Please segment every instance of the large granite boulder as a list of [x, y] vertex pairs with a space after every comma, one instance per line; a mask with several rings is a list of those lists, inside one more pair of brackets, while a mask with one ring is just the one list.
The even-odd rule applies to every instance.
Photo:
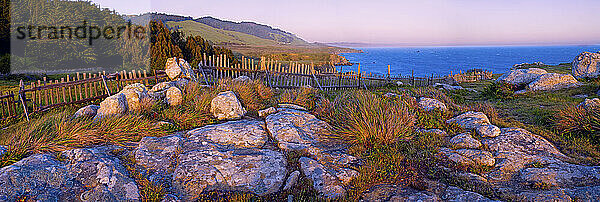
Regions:
[[204, 191], [239, 191], [250, 192], [261, 196], [272, 193], [277, 192], [283, 184], [287, 172], [286, 165], [286, 159], [281, 152], [265, 149], [242, 149], [224, 150], [213, 144], [208, 143], [192, 150], [188, 150], [178, 156], [178, 164], [173, 172], [172, 183], [173, 188], [182, 200], [188, 201], [196, 198]]
[[73, 117], [74, 118], [91, 118], [95, 117], [100, 106], [96, 105], [89, 105], [84, 107], [83, 107], [76, 111]]
[[248, 120], [239, 120], [216, 125], [210, 125], [190, 131], [183, 135], [173, 135], [159, 138], [146, 136], [132, 153], [136, 160], [136, 164], [147, 171], [149, 179], [157, 179], [171, 187], [175, 196], [181, 200], [188, 201], [196, 199], [205, 191], [237, 191], [254, 193], [261, 196], [279, 191], [283, 185], [287, 172], [287, 161], [284, 155], [280, 152], [269, 149], [264, 149], [268, 136], [264, 122]]
[[527, 69], [518, 69], [512, 70], [508, 73], [503, 74], [502, 76], [497, 79], [497, 82], [504, 82], [516, 85], [519, 85], [528, 84], [539, 78], [542, 75], [547, 73], [547, 71], [542, 69], [536, 68], [531, 68]]
[[136, 83], [125, 86], [124, 89], [119, 93], [124, 94], [127, 100], [128, 108], [129, 112], [138, 112], [145, 108], [149, 107], [153, 105], [154, 101], [150, 95], [149, 96], [148, 90], [145, 86], [144, 84], [138, 83]]
[[427, 111], [439, 110], [444, 112], [448, 110], [445, 104], [442, 102], [438, 100], [430, 98], [423, 97], [421, 98], [420, 98], [418, 103], [420, 108], [421, 108]]
[[171, 80], [176, 80], [174, 79], [181, 78], [188, 79], [193, 81], [197, 80], [194, 72], [188, 62], [181, 58], [177, 58], [176, 57], [172, 58], [168, 58], [165, 67], [165, 71], [167, 75]]
[[113, 155], [115, 148], [105, 147], [69, 150], [62, 152], [57, 160], [56, 155], [46, 154], [37, 154], [0, 169], [0, 201], [16, 201], [23, 198], [38, 201], [139, 201], [140, 197], [138, 187], [133, 179], [128, 176], [128, 172], [121, 164], [119, 159]]
[[179, 88], [175, 87], [170, 87], [166, 92], [165, 99], [167, 104], [168, 104], [171, 106], [177, 106], [182, 104], [183, 102], [183, 94], [181, 90]]
[[234, 92], [230, 91], [225, 91], [227, 92], [222, 92], [217, 95], [211, 102], [211, 111], [216, 118], [220, 120], [234, 120], [242, 118], [247, 112], [241, 104], [237, 98]]
[[574, 59], [572, 63], [572, 73], [575, 77], [580, 78], [597, 78], [600, 73], [600, 52], [596, 53], [587, 52], [583, 52]]
[[475, 149], [481, 146], [481, 142], [474, 138], [468, 133], [463, 133], [458, 135], [457, 135], [450, 139], [450, 143], [454, 148], [459, 149], [463, 148], [470, 149]]
[[548, 73], [541, 76], [527, 86], [527, 90], [532, 91], [541, 91], [556, 90], [573, 87], [576, 87], [578, 82], [571, 74], [566, 74]]
[[128, 106], [127, 99], [125, 95], [121, 93], [118, 93], [107, 98], [103, 101], [100, 103], [100, 107], [97, 111], [97, 113], [94, 119], [101, 118], [108, 116], [120, 116], [125, 114], [128, 110]]
[[500, 128], [494, 125], [482, 125], [476, 129], [477, 134], [484, 138], [489, 137], [495, 137], [499, 136], [501, 132]]

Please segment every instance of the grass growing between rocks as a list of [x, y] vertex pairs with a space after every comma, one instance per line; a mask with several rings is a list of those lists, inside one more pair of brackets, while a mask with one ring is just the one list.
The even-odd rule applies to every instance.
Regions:
[[89, 119], [73, 119], [72, 116], [75, 110], [65, 109], [67, 110], [51, 112], [33, 119], [29, 122], [22, 122], [5, 129], [0, 137], [0, 145], [6, 145], [8, 152], [0, 158], [0, 168], [9, 165], [29, 155], [38, 153], [49, 152], [59, 152], [76, 148], [87, 147], [95, 145], [104, 145], [108, 144], [129, 147], [142, 138], [148, 136], [163, 136], [168, 133], [156, 125], [154, 121], [140, 116], [132, 115], [127, 115], [120, 117], [111, 117], [95, 122]]
[[347, 200], [352, 201], [359, 200], [363, 192], [378, 184], [393, 184], [412, 187], [422, 191], [428, 187], [424, 181], [436, 168], [439, 162], [436, 157], [438, 147], [444, 144], [444, 139], [439, 134], [414, 132], [414, 128], [442, 128], [452, 130], [456, 127], [445, 124], [445, 119], [438, 120], [448, 115], [440, 112], [424, 112], [418, 108], [414, 99], [408, 96], [392, 97], [384, 97], [364, 90], [336, 93], [328, 99], [322, 99], [318, 102], [323, 109], [319, 110], [318, 115], [332, 125], [337, 138], [343, 139], [350, 144], [349, 153], [361, 159], [361, 164], [357, 169], [361, 174], [349, 184], [349, 194]]

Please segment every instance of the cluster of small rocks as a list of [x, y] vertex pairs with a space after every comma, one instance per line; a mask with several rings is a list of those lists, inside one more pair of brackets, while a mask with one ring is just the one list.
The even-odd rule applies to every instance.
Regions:
[[572, 75], [568, 74], [549, 73], [545, 70], [537, 68], [531, 68], [527, 69], [520, 69], [512, 70], [508, 73], [504, 74], [496, 80], [499, 82], [504, 82], [515, 85], [524, 85], [527, 87], [523, 90], [515, 92], [518, 94], [524, 93], [530, 91], [546, 91], [557, 90], [566, 88], [577, 87], [579, 84], [577, 80]]
[[125, 86], [121, 91], [107, 98], [98, 105], [89, 105], [78, 110], [74, 115], [75, 118], [84, 117], [92, 117], [97, 120], [107, 116], [119, 116], [131, 112], [137, 112], [152, 106], [157, 103], [165, 103], [171, 106], [175, 106], [180, 105], [183, 101], [183, 93], [187, 85], [191, 82], [195, 82], [196, 79], [192, 69], [186, 61], [180, 58], [170, 58], [166, 61], [165, 70], [170, 81], [158, 83], [149, 90], [144, 84], [136, 83]]

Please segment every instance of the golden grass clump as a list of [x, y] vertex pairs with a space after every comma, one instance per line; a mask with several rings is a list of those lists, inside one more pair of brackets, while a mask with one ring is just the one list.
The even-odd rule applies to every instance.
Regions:
[[258, 80], [240, 81], [236, 81], [229, 79], [223, 79], [219, 81], [216, 89], [218, 92], [229, 91], [233, 91], [236, 95], [244, 107], [250, 112], [256, 112], [269, 106], [273, 104], [274, 100], [275, 94], [271, 88], [265, 85], [262, 81]]
[[129, 146], [147, 136], [163, 136], [168, 133], [159, 128], [154, 121], [141, 116], [127, 115], [120, 117], [108, 117], [96, 122], [89, 119], [80, 118], [76, 119], [72, 119], [73, 110], [65, 110], [61, 112], [52, 112], [34, 119], [29, 122], [22, 122], [12, 126], [5, 130], [0, 138], [0, 145], [6, 145], [8, 150], [6, 154], [0, 157], [0, 166], [4, 166], [9, 165], [31, 154], [46, 152], [58, 152], [71, 149], [96, 145], [109, 144], [123, 146]]
[[317, 90], [314, 88], [307, 87], [303, 87], [301, 88], [293, 89], [289, 89], [283, 90], [279, 96], [279, 103], [286, 103], [295, 104], [306, 108], [310, 110], [315, 108], [317, 100]]
[[585, 136], [600, 141], [600, 107], [590, 107], [586, 108], [578, 106], [568, 106], [558, 110], [555, 114], [554, 117], [555, 128], [562, 133], [567, 133]]
[[[354, 144], [360, 145], [367, 147], [378, 144], [385, 144], [392, 143], [400, 139], [409, 137], [412, 131], [415, 120], [414, 114], [410, 113], [409, 105], [405, 99], [389, 99], [363, 91], [354, 91], [347, 93], [343, 93], [338, 96], [326, 107], [330, 112], [321, 115], [332, 125], [337, 136]], [[321, 103], [328, 103], [324, 101]]]

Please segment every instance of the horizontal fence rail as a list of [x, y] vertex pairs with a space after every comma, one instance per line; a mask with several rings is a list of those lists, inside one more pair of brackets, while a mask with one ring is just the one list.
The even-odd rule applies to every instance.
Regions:
[[[243, 57], [233, 65], [225, 55], [204, 56], [197, 68], [193, 70], [199, 82], [210, 86], [216, 84], [222, 79], [233, 79], [244, 76], [261, 81], [271, 87], [284, 89], [304, 87], [311, 87], [326, 91], [332, 90], [381, 87], [390, 84], [401, 84], [419, 87], [432, 85], [436, 83], [446, 83], [450, 84], [490, 79], [492, 78], [492, 72], [480, 70], [473, 70], [445, 76], [416, 77], [412, 75], [391, 75], [388, 65], [388, 74], [378, 74], [363, 72], [359, 63], [357, 72], [352, 71], [340, 72], [332, 65], [316, 66], [312, 63], [308, 64], [303, 64], [296, 62], [283, 63], [263, 57], [258, 60]], [[104, 99], [122, 90], [125, 86], [135, 83], [141, 83], [150, 88], [157, 83], [168, 80], [164, 70], [156, 70], [149, 73], [145, 71], [134, 70], [129, 72], [123, 71], [108, 74], [104, 72], [92, 73], [78, 73], [54, 80], [50, 80], [45, 77], [35, 82], [26, 83], [21, 80], [18, 92], [0, 92], [0, 120], [18, 117], [24, 117], [28, 119], [30, 114], [38, 113], [62, 106], [86, 103]]]

